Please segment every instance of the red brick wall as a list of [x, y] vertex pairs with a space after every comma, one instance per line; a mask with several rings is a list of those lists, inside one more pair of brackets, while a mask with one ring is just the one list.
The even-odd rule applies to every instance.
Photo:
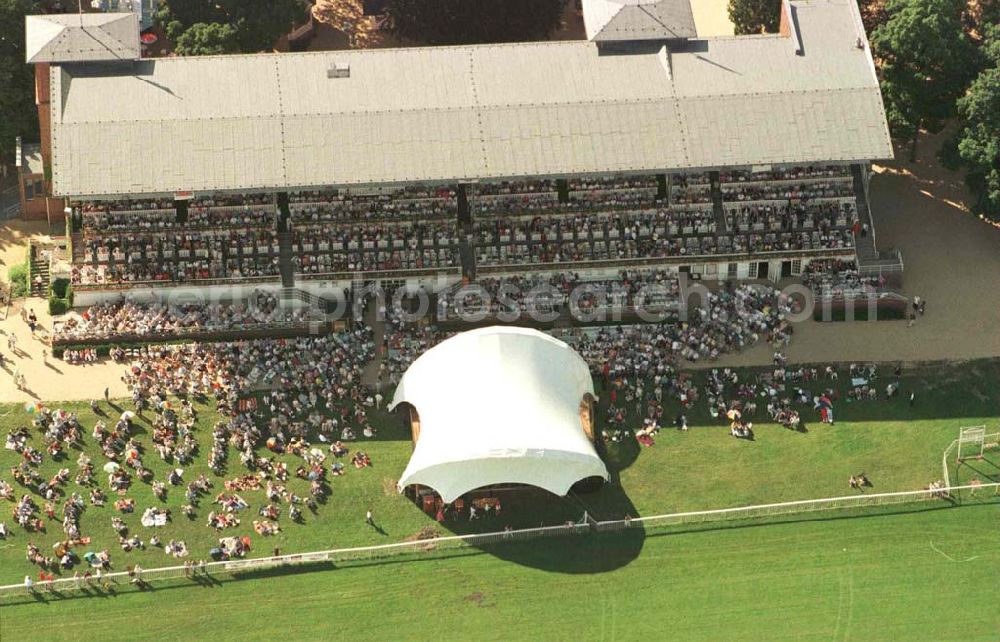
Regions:
[[34, 182], [42, 177], [39, 175], [33, 175], [23, 176], [19, 176], [19, 192], [22, 218], [25, 220], [47, 220], [48, 216], [47, 205], [47, 199], [44, 197], [35, 197], [26, 201], [24, 186], [26, 182]]
[[36, 104], [38, 108], [41, 148], [44, 161], [48, 166], [51, 156], [51, 130], [50, 115], [51, 111], [50, 96], [49, 63], [35, 64], [36, 96]]
[[47, 217], [50, 225], [65, 225], [65, 202], [63, 198], [47, 197], [44, 200], [47, 211]]

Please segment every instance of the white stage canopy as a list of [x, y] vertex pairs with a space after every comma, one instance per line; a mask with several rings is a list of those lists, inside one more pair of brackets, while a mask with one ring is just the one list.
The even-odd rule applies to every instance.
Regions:
[[419, 434], [411, 460], [399, 481], [399, 490], [415, 483], [433, 488], [448, 503], [470, 490], [494, 484], [519, 483], [539, 487], [563, 497], [577, 480], [598, 476], [608, 480], [608, 472], [583, 428], [579, 405], [587, 393], [593, 394], [593, 382], [585, 361], [565, 343], [535, 330], [515, 327], [489, 327], [461, 333], [428, 350], [414, 362], [399, 381], [390, 409], [405, 401], [415, 406], [420, 418]]

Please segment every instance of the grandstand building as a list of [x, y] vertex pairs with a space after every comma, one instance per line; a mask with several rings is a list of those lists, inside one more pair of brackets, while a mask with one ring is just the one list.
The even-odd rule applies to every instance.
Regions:
[[598, 274], [646, 266], [721, 280], [796, 277], [811, 260], [856, 260], [862, 272], [899, 271], [900, 257], [879, 254], [867, 201], [869, 162], [893, 155], [875, 68], [854, 0], [784, 0], [779, 34], [698, 39], [687, 0], [617, 3], [607, 0], [584, 1], [587, 40], [450, 47], [140, 59], [135, 14], [28, 17], [28, 62], [35, 63], [47, 207], [23, 208], [56, 219], [63, 204], [72, 215], [70, 253], [78, 306], [115, 296], [123, 289], [246, 287], [268, 284], [317, 295], [366, 280], [426, 284], [510, 273], [576, 271]]

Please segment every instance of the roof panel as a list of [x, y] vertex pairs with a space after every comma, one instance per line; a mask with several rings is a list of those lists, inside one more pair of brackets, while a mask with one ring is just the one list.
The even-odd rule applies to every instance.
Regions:
[[[795, 55], [793, 41], [772, 35], [702, 41], [670, 54], [671, 74], [667, 74], [656, 52], [604, 55], [590, 42], [560, 42], [433, 48], [178, 58], [117, 65], [95, 64], [52, 67], [53, 188], [59, 196], [160, 194], [181, 190], [265, 189], [553, 175], [656, 171], [774, 163], [869, 160], [892, 157], [882, 102], [868, 53], [855, 47], [860, 23], [856, 7], [847, 0], [791, 0], [803, 37], [804, 55]], [[350, 64], [350, 78], [327, 78], [326, 69], [339, 61]], [[129, 159], [130, 167], [108, 171], [108, 159]]]
[[25, 16], [26, 63], [58, 63], [92, 61], [137, 60], [140, 56], [138, 13], [90, 13], [37, 15]]
[[583, 15], [588, 39], [598, 41], [657, 40], [687, 38], [696, 37], [696, 31], [691, 4], [691, 0], [583, 0]]

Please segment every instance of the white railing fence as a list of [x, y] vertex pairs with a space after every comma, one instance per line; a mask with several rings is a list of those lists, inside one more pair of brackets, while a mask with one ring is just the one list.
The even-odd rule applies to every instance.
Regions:
[[[345, 562], [355, 560], [371, 560], [411, 553], [429, 554], [444, 550], [508, 543], [546, 537], [641, 529], [733, 520], [757, 519], [775, 516], [932, 501], [953, 501], [967, 494], [974, 498], [989, 499], [1000, 495], [1000, 482], [948, 487], [936, 490], [923, 490], [889, 493], [876, 493], [699, 511], [604, 521], [596, 521], [586, 513], [580, 522], [568, 522], [562, 525], [476, 534], [429, 538], [375, 546], [334, 549], [297, 554], [192, 564], [141, 570], [140, 579], [145, 584], [186, 577], [193, 581], [214, 581], [215, 576], [254, 572], [299, 565]], [[113, 572], [85, 581], [81, 578], [62, 578], [49, 582], [35, 583], [30, 590], [23, 584], [0, 586], [0, 601], [26, 601], [50, 594], [54, 597], [62, 597], [83, 590], [100, 591], [119, 590], [137, 583], [129, 572]]]
[[[951, 477], [949, 461], [959, 443], [959, 439], [955, 439], [951, 443], [944, 451], [942, 457], [942, 479], [946, 486], [951, 486]], [[1000, 442], [1000, 432], [986, 434], [984, 437], [984, 443], [986, 447], [995, 449]]]

